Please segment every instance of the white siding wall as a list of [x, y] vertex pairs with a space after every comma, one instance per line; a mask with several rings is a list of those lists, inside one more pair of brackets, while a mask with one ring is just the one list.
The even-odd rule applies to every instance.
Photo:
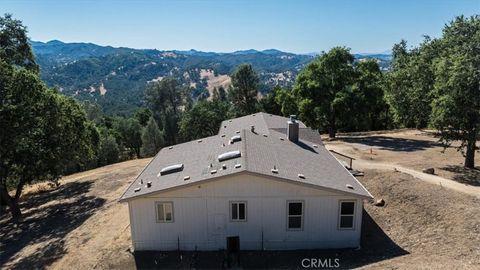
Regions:
[[[136, 250], [177, 250], [178, 243], [183, 250], [215, 250], [226, 247], [226, 236], [239, 236], [241, 249], [245, 250], [261, 249], [263, 232], [263, 248], [273, 250], [323, 248], [355, 247], [359, 246], [363, 203], [361, 199], [316, 189], [297, 184], [279, 181], [248, 174], [242, 174], [219, 180], [201, 183], [197, 185], [161, 193], [154, 196], [136, 199], [129, 202], [130, 217], [133, 245]], [[304, 200], [304, 224], [302, 231], [287, 231], [286, 205], [287, 200]], [[339, 200], [356, 200], [355, 219], [355, 226], [353, 230], [338, 230]], [[155, 201], [172, 201], [174, 209], [174, 223], [156, 223]], [[230, 222], [229, 201], [247, 201], [247, 222]]]

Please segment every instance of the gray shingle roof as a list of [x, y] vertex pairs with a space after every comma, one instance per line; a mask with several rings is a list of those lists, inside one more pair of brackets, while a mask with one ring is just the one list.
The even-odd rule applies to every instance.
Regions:
[[[305, 127], [304, 123], [300, 123], [300, 139], [298, 143], [293, 143], [286, 138], [286, 132], [287, 118], [261, 113], [229, 120], [223, 122], [218, 135], [163, 148], [147, 166], [121, 197], [121, 201], [152, 193], [237, 173], [247, 172], [279, 178], [325, 189], [370, 198], [370, 194], [329, 152], [323, 145], [317, 132]], [[160, 176], [159, 172], [164, 167], [180, 163], [184, 164], [183, 171]], [[218, 160], [218, 155], [238, 149], [241, 153], [240, 157], [220, 162]], [[235, 135], [240, 135], [242, 140], [233, 144], [229, 143], [230, 138]], [[255, 134], [250, 131], [250, 125], [255, 125]], [[274, 166], [279, 172], [271, 173]], [[152, 182], [151, 187], [147, 187], [148, 180]], [[303, 174], [305, 178], [300, 178], [297, 174]], [[235, 168], [235, 164], [240, 164], [240, 168]], [[189, 180], [184, 180], [185, 176], [189, 176]], [[227, 169], [221, 168], [224, 163]], [[352, 190], [347, 185], [353, 186]]]

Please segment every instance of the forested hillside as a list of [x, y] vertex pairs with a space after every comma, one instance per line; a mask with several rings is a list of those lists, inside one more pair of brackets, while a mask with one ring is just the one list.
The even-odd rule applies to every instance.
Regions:
[[[129, 115], [144, 104], [144, 90], [149, 82], [157, 81], [167, 77], [172, 77], [176, 79], [183, 85], [190, 88], [193, 99], [202, 99], [210, 96], [214, 88], [222, 87], [227, 88], [230, 84], [230, 75], [239, 64], [246, 63], [251, 64], [259, 76], [261, 93], [269, 92], [274, 86], [291, 87], [300, 70], [313, 59], [314, 55], [303, 55], [288, 53], [273, 49], [261, 51], [252, 50], [238, 51], [231, 53], [200, 52], [195, 50], [185, 51], [175, 51], [141, 50], [126, 48], [115, 48], [108, 46], [101, 46], [89, 43], [64, 43], [56, 39], [47, 43], [31, 41], [32, 47], [41, 71], [41, 77], [50, 86], [56, 86], [65, 94], [81, 100], [89, 100], [97, 102], [102, 108], [105, 113], [114, 115], [121, 114]], [[382, 70], [387, 70], [390, 62], [390, 55], [363, 55], [355, 55], [358, 61], [369, 58], [377, 59]]]

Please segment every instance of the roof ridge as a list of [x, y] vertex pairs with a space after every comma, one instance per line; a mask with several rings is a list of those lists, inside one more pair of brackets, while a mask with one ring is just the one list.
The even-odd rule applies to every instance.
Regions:
[[242, 133], [243, 141], [242, 150], [243, 154], [241, 156], [243, 160], [244, 165], [241, 166], [244, 166], [244, 170], [248, 170], [247, 150], [247, 142], [246, 129], [242, 129]]
[[265, 113], [263, 112], [259, 112], [259, 113], [262, 117], [262, 119], [266, 128], [268, 136], [269, 134], [270, 136], [270, 132], [271, 128], [269, 127], [265, 118]]

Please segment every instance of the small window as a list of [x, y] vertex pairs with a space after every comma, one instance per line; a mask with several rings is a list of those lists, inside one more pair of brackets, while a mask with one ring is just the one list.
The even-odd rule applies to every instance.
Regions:
[[353, 229], [354, 227], [355, 207], [355, 201], [340, 201], [339, 225], [339, 229]]
[[156, 204], [157, 218], [157, 222], [168, 223], [172, 222], [174, 221], [173, 210], [173, 203], [171, 202], [157, 202]]
[[288, 201], [287, 204], [287, 229], [290, 230], [302, 230], [303, 228], [303, 219], [304, 205], [303, 201]]
[[233, 221], [246, 221], [247, 219], [247, 203], [245, 202], [230, 202], [230, 220]]

